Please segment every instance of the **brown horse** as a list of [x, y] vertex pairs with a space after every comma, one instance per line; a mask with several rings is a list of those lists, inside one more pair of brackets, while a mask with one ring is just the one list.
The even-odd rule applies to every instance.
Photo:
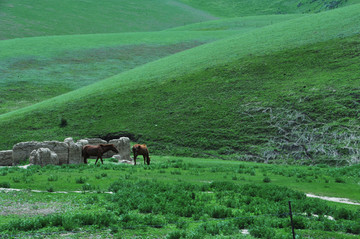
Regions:
[[97, 164], [97, 162], [100, 157], [102, 165], [103, 163], [102, 155], [110, 150], [114, 151], [116, 153], [120, 152], [115, 148], [116, 147], [112, 144], [100, 144], [98, 145], [85, 145], [82, 150], [82, 155], [84, 158], [84, 163], [86, 164], [88, 163], [87, 159], [91, 156], [97, 156], [97, 158], [95, 164]]
[[136, 159], [138, 155], [143, 155], [144, 161], [144, 163], [145, 165], [145, 161], [148, 165], [150, 165], [150, 161], [149, 152], [147, 146], [145, 144], [139, 145], [141, 144], [135, 144], [132, 148], [132, 149], [134, 156], [134, 165], [136, 165]]

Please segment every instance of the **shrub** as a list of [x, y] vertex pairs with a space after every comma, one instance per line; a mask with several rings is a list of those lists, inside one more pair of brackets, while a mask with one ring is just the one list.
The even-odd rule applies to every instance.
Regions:
[[267, 183], [271, 182], [271, 180], [267, 175], [263, 180], [263, 182]]
[[223, 218], [232, 217], [232, 210], [226, 207], [222, 206], [219, 206], [215, 205], [217, 206], [212, 206], [206, 210], [209, 215], [213, 218]]
[[251, 236], [253, 236], [257, 238], [260, 238], [271, 239], [275, 238], [275, 230], [272, 228], [264, 226], [256, 226], [252, 228], [251, 227], [250, 232]]
[[87, 178], [85, 177], [79, 177], [81, 178], [76, 178], [75, 180], [77, 184], [82, 184], [86, 182]]
[[347, 224], [346, 231], [348, 233], [350, 233], [359, 235], [360, 233], [360, 224], [357, 222], [351, 222], [351, 224], [350, 222], [348, 226]]
[[306, 226], [307, 222], [306, 218], [298, 216], [294, 216], [296, 217], [293, 217], [293, 222], [294, 228], [299, 229], [306, 229]]
[[21, 179], [17, 177], [12, 177], [13, 182], [18, 183], [22, 180]]
[[342, 219], [351, 220], [353, 216], [353, 213], [351, 211], [344, 208], [341, 208], [335, 212], [335, 218], [338, 219]]
[[336, 183], [345, 183], [345, 180], [339, 177], [336, 177], [335, 180]]
[[83, 185], [82, 188], [83, 191], [89, 191], [93, 189], [93, 186], [88, 183], [87, 183]]
[[63, 128], [67, 126], [68, 124], [66, 119], [62, 118], [61, 118], [60, 122], [60, 126], [59, 124], [60, 128]]
[[10, 183], [8, 182], [1, 182], [0, 185], [0, 187], [5, 188], [10, 188]]
[[51, 175], [48, 177], [48, 181], [57, 181], [58, 180], [58, 176], [56, 175]]
[[49, 192], [54, 192], [55, 191], [52, 185], [51, 185], [49, 186], [48, 186], [46, 190]]
[[181, 239], [179, 238], [183, 237], [183, 233], [180, 231], [172, 231], [174, 232], [170, 232], [166, 237], [166, 239]]

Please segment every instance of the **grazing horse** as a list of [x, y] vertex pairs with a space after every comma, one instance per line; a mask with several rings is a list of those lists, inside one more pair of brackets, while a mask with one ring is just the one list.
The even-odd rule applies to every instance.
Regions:
[[97, 156], [97, 158], [95, 164], [97, 164], [97, 162], [100, 157], [102, 165], [103, 163], [102, 155], [110, 150], [114, 151], [116, 153], [120, 152], [115, 148], [116, 147], [112, 144], [100, 144], [98, 145], [85, 145], [82, 150], [82, 155], [84, 158], [84, 163], [86, 164], [88, 163], [87, 159], [91, 156]]
[[147, 146], [145, 144], [139, 145], [141, 144], [135, 144], [132, 148], [132, 149], [134, 156], [134, 165], [136, 165], [136, 159], [138, 155], [143, 155], [144, 161], [144, 163], [145, 165], [145, 161], [148, 165], [150, 165], [150, 161], [149, 152]]

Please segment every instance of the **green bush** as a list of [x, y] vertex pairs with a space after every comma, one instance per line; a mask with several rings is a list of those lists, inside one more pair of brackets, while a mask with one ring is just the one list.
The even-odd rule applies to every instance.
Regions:
[[51, 175], [48, 177], [48, 181], [57, 181], [58, 180], [58, 176], [56, 175]]
[[10, 188], [11, 187], [9, 182], [0, 182], [0, 187], [5, 188]]
[[274, 229], [266, 226], [254, 226], [256, 227], [252, 227], [249, 231], [250, 231], [250, 235], [255, 237], [258, 238], [272, 239], [275, 238], [275, 234], [276, 234]]
[[267, 175], [263, 180], [263, 182], [267, 183], [271, 182], [271, 180]]
[[167, 234], [165, 238], [168, 239], [181, 239], [179, 238], [183, 237], [183, 232], [176, 230], [178, 231], [169, 232], [171, 233]]
[[89, 191], [94, 189], [94, 188], [91, 184], [87, 183], [84, 183], [86, 184], [82, 185], [82, 190], [85, 191]]
[[232, 217], [232, 210], [224, 206], [214, 205], [216, 206], [210, 206], [205, 209], [206, 213], [208, 214], [213, 218], [223, 218]]
[[54, 192], [55, 191], [53, 186], [51, 185], [49, 185], [46, 190], [49, 192]]
[[81, 177], [83, 176], [80, 177], [75, 179], [76, 183], [79, 184], [84, 184], [87, 180], [87, 178], [85, 177]]

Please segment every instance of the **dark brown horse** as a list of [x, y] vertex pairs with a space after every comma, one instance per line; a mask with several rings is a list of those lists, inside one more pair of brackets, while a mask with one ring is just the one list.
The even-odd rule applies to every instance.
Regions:
[[102, 165], [103, 163], [102, 155], [110, 150], [114, 151], [116, 153], [120, 152], [117, 150], [113, 144], [100, 144], [98, 145], [85, 145], [82, 150], [82, 155], [84, 158], [84, 163], [86, 164], [88, 163], [87, 159], [91, 156], [97, 156], [97, 158], [95, 163], [95, 165], [100, 157], [101, 160]]
[[135, 144], [132, 148], [132, 149], [134, 156], [134, 165], [136, 165], [136, 159], [138, 155], [143, 155], [144, 161], [144, 163], [145, 165], [145, 161], [148, 165], [150, 165], [150, 161], [149, 152], [147, 146], [145, 144], [139, 145], [141, 144]]

